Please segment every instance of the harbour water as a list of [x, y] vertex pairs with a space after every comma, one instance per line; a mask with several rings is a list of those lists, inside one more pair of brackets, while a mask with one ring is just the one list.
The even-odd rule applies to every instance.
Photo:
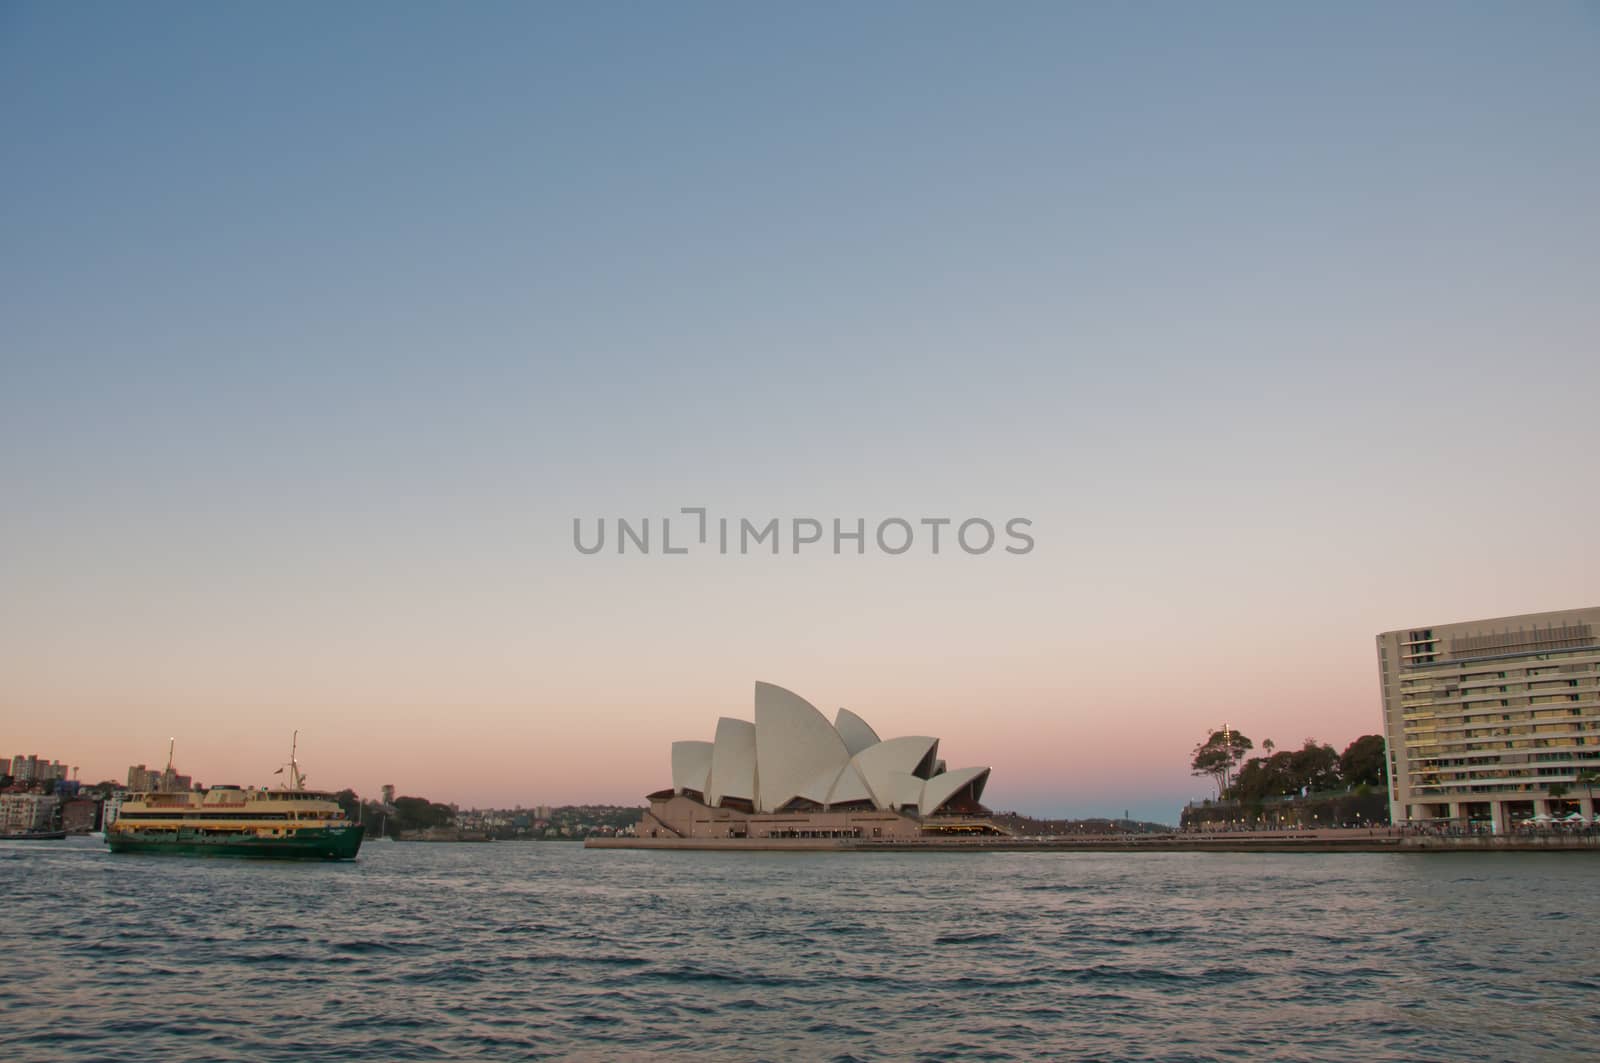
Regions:
[[1564, 1059], [1600, 1049], [1600, 857], [1587, 854], [745, 854], [597, 851], [563, 843], [368, 845], [355, 862], [314, 865], [111, 855], [89, 842], [0, 844], [1, 1060], [379, 1060], [693, 1057], [699, 1059], [1477, 1060]]

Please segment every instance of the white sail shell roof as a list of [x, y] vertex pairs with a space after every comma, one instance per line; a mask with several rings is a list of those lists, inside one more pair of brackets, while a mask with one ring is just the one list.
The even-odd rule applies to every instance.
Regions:
[[858, 753], [851, 762], [872, 792], [879, 808], [893, 807], [892, 795], [896, 792], [890, 781], [892, 775], [899, 773], [922, 776], [930, 775], [932, 763], [936, 756], [938, 739], [926, 736], [906, 736], [880, 742]]
[[880, 801], [880, 807], [897, 811], [908, 805], [917, 807], [920, 812], [923, 796], [924, 780], [907, 772], [893, 772], [888, 774], [884, 781], [884, 795]]
[[938, 775], [925, 782], [919, 812], [923, 815], [932, 814], [970, 783], [974, 783], [974, 799], [980, 798], [991, 769], [987, 767], [969, 767]]
[[922, 815], [933, 814], [969, 785], [974, 802], [979, 800], [991, 769], [984, 767], [945, 771], [945, 761], [938, 757], [938, 739], [928, 736], [905, 736], [882, 741], [863, 719], [843, 708], [832, 725], [808, 701], [779, 686], [755, 683], [754, 722], [725, 717], [718, 719], [714, 742], [691, 740], [672, 743], [673, 790], [693, 792], [714, 808], [726, 798], [751, 802], [758, 812], [776, 812], [798, 797], [825, 807], [870, 802], [879, 809], [898, 810], [911, 805]]
[[826, 804], [829, 795], [842, 771], [848, 769], [847, 763], [842, 770], [830, 767], [824, 769], [814, 776], [794, 795], [821, 804]]
[[855, 756], [864, 750], [880, 742], [879, 736], [860, 716], [842, 707], [838, 711], [834, 725], [851, 756]]
[[724, 797], [754, 801], [756, 797], [756, 730], [753, 724], [744, 720], [722, 717], [717, 723], [711, 760], [710, 779], [706, 791], [706, 803], [715, 808]]
[[857, 801], [870, 801], [879, 805], [853, 761], [840, 772], [829, 793], [827, 803], [831, 805]]
[[775, 811], [797, 796], [808, 796], [816, 790], [818, 780], [823, 778], [823, 797], [812, 800], [825, 800], [827, 789], [850, 760], [849, 752], [838, 732], [815, 707], [791, 691], [759, 681], [755, 686], [754, 709], [755, 719], [758, 799], [757, 806], [762, 811]]
[[673, 787], [675, 791], [691, 790], [704, 794], [706, 789], [711, 766], [713, 743], [705, 741], [677, 741], [672, 744], [671, 752]]

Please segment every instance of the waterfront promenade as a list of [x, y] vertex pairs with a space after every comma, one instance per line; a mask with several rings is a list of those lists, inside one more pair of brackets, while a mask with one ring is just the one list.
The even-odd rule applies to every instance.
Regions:
[[1500, 835], [1478, 834], [1448, 835], [1403, 828], [1349, 828], [1308, 830], [1173, 832], [1168, 833], [1077, 835], [1066, 837], [980, 837], [907, 840], [828, 838], [780, 839], [590, 838], [585, 844], [590, 848], [694, 851], [897, 852], [1001, 851], [1008, 852], [1173, 852], [1264, 853], [1556, 851], [1600, 851], [1600, 831], [1536, 832]]

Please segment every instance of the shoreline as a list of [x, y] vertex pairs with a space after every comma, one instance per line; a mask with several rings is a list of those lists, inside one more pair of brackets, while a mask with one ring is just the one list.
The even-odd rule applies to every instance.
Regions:
[[992, 838], [904, 840], [843, 839], [589, 838], [583, 845], [595, 849], [724, 852], [1052, 852], [1279, 853], [1599, 852], [1600, 834], [1494, 835], [1440, 836], [1356, 828], [1349, 830], [1136, 835], [1038, 839]]

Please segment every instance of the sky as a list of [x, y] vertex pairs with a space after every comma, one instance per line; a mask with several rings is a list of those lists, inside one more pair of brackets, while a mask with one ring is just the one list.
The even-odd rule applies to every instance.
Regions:
[[[1283, 748], [1311, 736], [1339, 747], [1382, 726], [1372, 637], [1381, 630], [1600, 603], [1593, 460], [1600, 442], [1600, 8], [1592, 4], [1057, 4], [311, 5], [48, 4], [0, 3], [0, 754], [39, 753], [98, 781], [166, 758], [207, 783], [270, 783], [295, 731], [312, 785], [398, 790], [464, 805], [632, 803], [669, 782], [669, 742], [712, 736], [718, 715], [748, 717], [757, 679], [863, 715], [882, 734], [936, 734], [950, 766], [992, 765], [986, 804], [1043, 815], [1175, 817], [1210, 785], [1188, 773], [1191, 748], [1224, 722]], [[938, 518], [1030, 521], [1031, 552], [791, 553], [581, 554], [572, 522], [677, 517], [684, 506], [739, 520]]]

